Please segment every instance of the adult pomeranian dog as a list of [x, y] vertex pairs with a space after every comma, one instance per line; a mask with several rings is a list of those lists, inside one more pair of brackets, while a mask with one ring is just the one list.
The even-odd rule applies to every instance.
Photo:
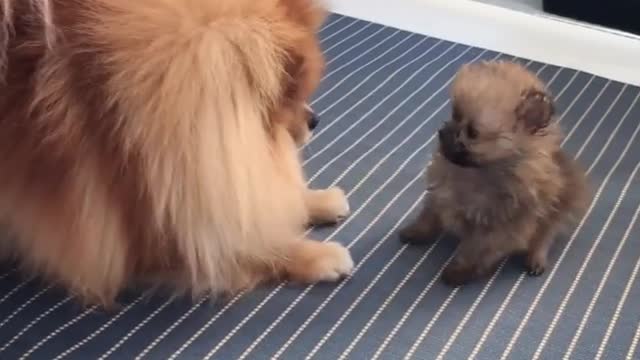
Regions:
[[323, 60], [316, 33], [324, 19], [324, 10], [308, 0], [0, 0], [0, 64], [2, 72], [0, 95], [0, 216], [12, 235], [1, 247], [15, 255], [28, 269], [66, 287], [84, 301], [109, 305], [121, 289], [135, 279], [153, 279], [196, 294], [231, 293], [268, 281], [286, 279], [297, 282], [335, 281], [349, 274], [354, 266], [348, 250], [337, 243], [308, 240], [303, 234], [308, 223], [334, 223], [350, 213], [346, 197], [340, 189], [308, 190], [298, 156], [298, 147], [306, 141], [317, 121], [305, 103], [321, 80]]
[[443, 273], [443, 280], [452, 285], [460, 285], [487, 275], [495, 269], [500, 260], [510, 255], [524, 253], [529, 274], [540, 275], [545, 271], [548, 251], [560, 230], [583, 213], [589, 198], [587, 179], [580, 166], [561, 148], [562, 132], [555, 118], [555, 105], [540, 79], [520, 65], [510, 62], [484, 62], [464, 65], [455, 78], [452, 87], [452, 116], [439, 131], [439, 148], [427, 170], [429, 191], [422, 212], [414, 222], [402, 230], [401, 237], [409, 243], [431, 242], [440, 231], [451, 232], [460, 239], [456, 255]]

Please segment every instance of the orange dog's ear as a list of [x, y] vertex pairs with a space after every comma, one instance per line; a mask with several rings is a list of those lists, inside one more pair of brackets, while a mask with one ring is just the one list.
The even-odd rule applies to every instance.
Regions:
[[322, 7], [314, 2], [307, 0], [309, 4], [308, 10], [309, 14], [308, 24], [311, 26], [314, 31], [318, 31], [322, 26], [326, 20], [328, 15], [327, 10]]
[[290, 51], [286, 60], [284, 68], [285, 72], [285, 81], [283, 89], [284, 89], [283, 93], [286, 100], [291, 100], [295, 99], [299, 91], [299, 80], [301, 76], [303, 69], [304, 60], [302, 56], [293, 51]]
[[283, 5], [286, 9], [291, 20], [315, 32], [320, 29], [326, 19], [327, 15], [326, 9], [319, 5], [316, 0], [281, 0]]

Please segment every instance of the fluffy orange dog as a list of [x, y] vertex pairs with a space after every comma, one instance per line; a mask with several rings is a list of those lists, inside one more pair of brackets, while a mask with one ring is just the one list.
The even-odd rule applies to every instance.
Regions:
[[336, 189], [314, 191], [307, 189], [296, 148], [307, 140], [315, 121], [305, 102], [320, 80], [324, 62], [315, 35], [325, 13], [308, 0], [0, 0], [0, 67], [2, 71], [0, 99], [0, 216], [15, 236], [1, 244], [31, 270], [57, 281], [86, 301], [109, 304], [126, 284], [135, 279], [158, 279], [197, 294], [239, 291], [269, 280], [285, 278], [301, 282], [334, 281], [350, 273], [353, 263], [347, 250], [336, 243], [322, 243], [304, 238], [305, 224], [336, 222], [350, 211], [343, 191]]

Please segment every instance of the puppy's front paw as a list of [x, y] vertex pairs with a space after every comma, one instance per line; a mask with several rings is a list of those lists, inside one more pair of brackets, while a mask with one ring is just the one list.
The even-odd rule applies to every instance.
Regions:
[[426, 205], [422, 210], [418, 217], [407, 226], [400, 231], [399, 236], [402, 243], [414, 245], [424, 245], [433, 243], [436, 239], [436, 236], [443, 230], [440, 225], [440, 221], [436, 214]]
[[442, 278], [443, 282], [449, 286], [456, 287], [464, 285], [470, 282], [475, 278], [476, 274], [475, 270], [471, 267], [465, 266], [458, 264], [449, 264], [445, 269], [443, 273]]
[[426, 245], [430, 244], [434, 242], [433, 233], [430, 229], [427, 229], [419, 223], [414, 223], [400, 230], [398, 234], [401, 242], [406, 244], [413, 245]]
[[305, 283], [326, 282], [330, 282], [337, 281], [350, 275], [354, 267], [354, 263], [348, 249], [336, 242], [329, 242], [323, 243], [310, 240], [303, 240], [303, 242], [294, 254], [294, 257], [288, 267], [289, 276], [294, 281]]
[[324, 190], [317, 190], [309, 191], [307, 195], [307, 204], [312, 224], [332, 224], [340, 221], [347, 217], [350, 213], [350, 207], [346, 196], [343, 190], [336, 187], [335, 187]]
[[534, 257], [528, 257], [526, 261], [526, 268], [528, 276], [536, 277], [541, 276], [546, 270], [546, 260], [541, 258], [542, 257], [538, 257], [532, 256]]

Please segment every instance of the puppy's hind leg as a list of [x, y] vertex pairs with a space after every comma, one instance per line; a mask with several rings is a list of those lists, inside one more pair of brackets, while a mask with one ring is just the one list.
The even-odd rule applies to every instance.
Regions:
[[508, 256], [510, 252], [499, 246], [493, 246], [495, 243], [491, 240], [480, 238], [469, 238], [462, 241], [456, 250], [457, 252], [453, 260], [445, 269], [442, 278], [445, 283], [452, 286], [460, 286], [486, 276], [495, 271], [501, 260]]
[[438, 216], [427, 202], [423, 208], [417, 218], [411, 223], [400, 231], [399, 236], [402, 242], [410, 244], [428, 244], [434, 241], [435, 237], [443, 230]]
[[342, 220], [348, 216], [350, 212], [349, 203], [343, 190], [336, 187], [322, 190], [305, 190], [305, 202], [308, 212], [311, 224], [315, 225], [330, 224], [334, 224]]

